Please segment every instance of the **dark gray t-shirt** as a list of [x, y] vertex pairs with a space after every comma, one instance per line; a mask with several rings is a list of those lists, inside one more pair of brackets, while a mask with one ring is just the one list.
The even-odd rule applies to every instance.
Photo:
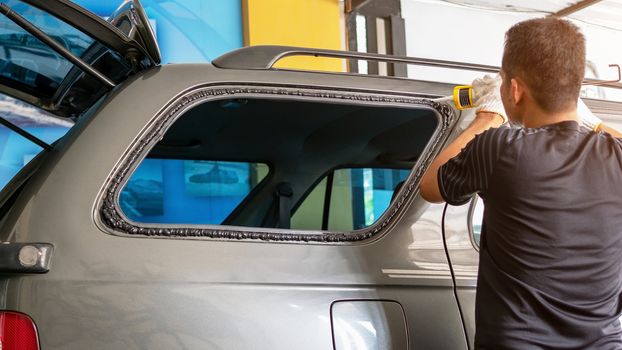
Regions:
[[442, 196], [449, 204], [464, 204], [475, 192], [481, 196], [485, 204], [483, 219], [476, 307], [476, 349], [622, 349], [622, 334], [618, 318], [622, 311], [622, 141], [606, 133], [592, 132], [571, 120], [539, 128], [512, 129], [508, 128], [491, 129], [479, 135], [464, 148], [461, 153], [439, 169], [438, 178]]

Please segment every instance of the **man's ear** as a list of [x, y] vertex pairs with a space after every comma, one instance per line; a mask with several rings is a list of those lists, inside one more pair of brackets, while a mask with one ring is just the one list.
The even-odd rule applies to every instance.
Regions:
[[525, 95], [525, 87], [524, 83], [520, 80], [516, 78], [512, 78], [510, 84], [510, 94], [512, 101], [515, 105], [519, 105], [524, 99]]

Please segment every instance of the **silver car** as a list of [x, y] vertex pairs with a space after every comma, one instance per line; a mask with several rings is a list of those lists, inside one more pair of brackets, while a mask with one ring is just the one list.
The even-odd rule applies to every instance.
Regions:
[[[2, 15], [0, 31], [0, 93], [14, 98], [12, 106], [27, 104], [30, 112], [64, 123], [71, 129], [57, 140], [47, 140], [7, 113], [0, 115], [1, 123], [39, 147], [38, 154], [13, 177], [0, 194], [0, 349], [21, 349], [28, 344], [48, 349], [470, 349], [474, 339], [474, 301], [478, 256], [478, 201], [459, 207], [427, 203], [418, 195], [419, 180], [435, 155], [473, 117], [438, 97], [451, 94], [451, 85], [397, 78], [275, 69], [274, 63], [290, 55], [309, 55], [494, 71], [492, 67], [410, 58], [274, 46], [242, 48], [208, 63], [160, 65], [159, 50], [140, 3], [126, 1], [108, 23], [67, 0], [12, 0], [0, 6]], [[587, 101], [607, 121], [620, 116], [620, 104]]]

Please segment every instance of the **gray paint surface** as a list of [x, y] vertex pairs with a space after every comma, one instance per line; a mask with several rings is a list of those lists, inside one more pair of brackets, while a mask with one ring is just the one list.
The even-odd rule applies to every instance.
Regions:
[[333, 327], [334, 349], [343, 350], [355, 348], [366, 348], [370, 350], [395, 349], [408, 349], [408, 337], [406, 319], [402, 307], [398, 302], [387, 300], [341, 300], [334, 303], [331, 307], [331, 321]]
[[[8, 240], [20, 242], [51, 242], [55, 248], [49, 274], [7, 278], [6, 308], [26, 312], [36, 321], [44, 349], [145, 349], [149, 348], [272, 349], [328, 349], [333, 347], [329, 308], [334, 301], [355, 299], [396, 301], [403, 306], [411, 348], [448, 349], [466, 349], [467, 345], [442, 238], [442, 205], [427, 205], [413, 192], [395, 222], [379, 239], [359, 244], [295, 244], [272, 242], [133, 237], [110, 235], [106, 228], [96, 222], [98, 202], [107, 181], [136, 139], [166, 106], [183, 93], [199, 85], [257, 83], [268, 85], [299, 85], [302, 80], [307, 87], [323, 90], [339, 89], [408, 96], [425, 88], [404, 80], [283, 71], [249, 72], [217, 69], [207, 65], [173, 65], [153, 69], [123, 85], [101, 105], [92, 118], [78, 126], [47, 159], [20, 196], [3, 227]], [[370, 313], [370, 317], [381, 324], [387, 315]]]

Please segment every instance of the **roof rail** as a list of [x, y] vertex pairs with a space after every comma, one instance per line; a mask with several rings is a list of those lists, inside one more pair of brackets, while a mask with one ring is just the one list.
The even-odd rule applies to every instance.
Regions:
[[241, 48], [230, 52], [219, 57], [212, 61], [213, 65], [220, 68], [237, 69], [248, 69], [263, 70], [272, 68], [278, 61], [286, 57], [293, 56], [307, 56], [367, 60], [394, 63], [404, 63], [417, 65], [470, 70], [495, 73], [499, 71], [499, 67], [484, 65], [440, 60], [369, 53], [298, 47], [282, 46], [259, 45]]
[[[286, 46], [262, 45], [245, 47], [232, 51], [221, 56], [212, 61], [213, 65], [219, 68], [232, 69], [266, 70], [272, 68], [279, 61], [284, 58], [292, 56], [307, 56], [365, 60], [393, 63], [401, 63], [442, 68], [477, 71], [482, 72], [496, 73], [500, 71], [500, 67], [488, 65], [424, 58], [399, 56], [369, 53], [298, 47]], [[622, 89], [622, 84], [618, 81], [605, 81], [593, 79], [585, 79], [583, 83], [586, 85], [595, 85], [613, 88]]]

